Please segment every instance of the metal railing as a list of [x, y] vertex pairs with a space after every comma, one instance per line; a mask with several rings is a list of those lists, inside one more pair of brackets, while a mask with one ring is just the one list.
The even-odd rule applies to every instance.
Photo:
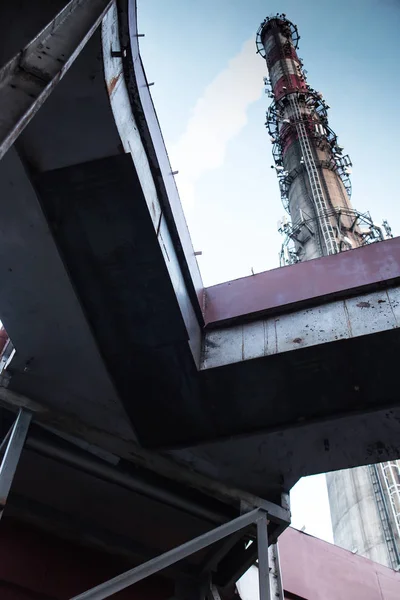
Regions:
[[378, 511], [378, 512], [382, 527], [391, 565], [393, 569], [398, 569], [400, 562], [400, 558], [398, 549], [391, 522], [389, 510], [384, 491], [381, 482], [378, 469], [378, 465], [374, 464], [368, 466]]
[[400, 540], [400, 461], [388, 461], [380, 464], [381, 477], [383, 481], [385, 490], [389, 500], [389, 506], [391, 513], [392, 519], [396, 529], [397, 539]]

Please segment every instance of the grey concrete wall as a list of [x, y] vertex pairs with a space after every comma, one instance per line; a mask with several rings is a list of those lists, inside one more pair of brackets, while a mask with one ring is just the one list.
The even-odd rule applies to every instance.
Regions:
[[335, 544], [345, 549], [349, 550], [383, 565], [391, 567], [390, 558], [385, 540], [368, 467], [356, 467], [358, 468], [336, 471], [326, 475]]

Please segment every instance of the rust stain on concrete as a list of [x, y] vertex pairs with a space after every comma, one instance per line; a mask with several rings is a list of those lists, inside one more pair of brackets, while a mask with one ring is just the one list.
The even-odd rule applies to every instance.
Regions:
[[112, 77], [110, 81], [108, 83], [107, 81], [107, 86], [108, 94], [111, 96], [112, 93], [115, 88], [116, 84], [117, 86], [118, 81], [122, 74], [122, 70], [117, 76]]

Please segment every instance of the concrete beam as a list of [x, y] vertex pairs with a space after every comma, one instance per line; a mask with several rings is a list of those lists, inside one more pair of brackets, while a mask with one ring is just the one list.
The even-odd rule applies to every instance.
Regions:
[[[120, 397], [142, 443], [148, 446], [168, 444], [185, 435], [185, 426], [190, 420], [199, 436], [207, 429], [207, 421], [202, 409], [196, 368], [200, 357], [201, 330], [187, 293], [165, 219], [161, 213], [156, 229], [146, 201], [147, 186], [143, 184], [135, 167], [130, 153], [115, 156], [48, 172], [36, 177], [36, 185], [53, 233], [85, 310]], [[192, 331], [187, 330], [185, 316]]]
[[205, 331], [201, 368], [205, 410], [210, 404], [213, 408], [212, 438], [171, 453], [202, 472], [225, 481], [240, 478], [240, 485], [261, 495], [282, 489], [289, 490], [300, 476], [398, 458], [400, 454], [399, 435], [400, 410], [399, 406], [396, 359], [399, 351], [400, 287], [395, 286], [291, 312]]
[[31, 182], [16, 150], [12, 147], [0, 162], [1, 199], [0, 204], [3, 232], [0, 245], [0, 317], [16, 349], [16, 353], [7, 372], [9, 389], [20, 394], [28, 393], [42, 402], [49, 408], [57, 408], [72, 417], [79, 415], [83, 422], [98, 429], [119, 435], [128, 441], [136, 439], [101, 356], [81, 305], [66, 270]]
[[304, 348], [396, 329], [400, 326], [400, 286], [367, 293], [340, 300], [263, 319], [259, 319], [239, 325], [227, 326], [205, 331], [201, 369], [210, 369], [249, 360], [298, 350]]
[[[202, 326], [203, 322], [203, 302], [204, 288], [180, 199], [157, 116], [154, 107], [139, 51], [136, 1], [120, 0], [119, 4], [114, 4], [104, 19], [102, 28], [104, 67], [106, 81], [115, 120], [125, 152], [130, 152], [140, 174], [151, 215], [156, 223], [162, 213], [173, 245], [168, 247], [169, 261], [178, 262], [180, 271], [179, 278], [174, 267], [175, 274], [171, 273], [188, 329], [195, 336], [192, 314], [193, 310]], [[192, 307], [189, 311], [183, 294], [189, 295]], [[122, 47], [124, 49], [120, 56], [115, 56]], [[110, 55], [110, 47], [114, 50], [113, 56]]]

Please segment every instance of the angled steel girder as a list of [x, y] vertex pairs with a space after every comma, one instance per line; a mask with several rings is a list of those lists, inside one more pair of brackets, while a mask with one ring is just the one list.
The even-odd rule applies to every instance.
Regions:
[[256, 509], [243, 515], [173, 549], [110, 580], [76, 596], [72, 600], [102, 600], [160, 571], [226, 537], [252, 524], [257, 524], [257, 539], [260, 570], [259, 584], [260, 594], [260, 600], [271, 600], [269, 577], [268, 550], [268, 514], [261, 509]]
[[0, 70], [0, 159], [14, 142], [42, 105], [57, 84], [64, 76], [97, 28], [113, 0], [71, 0], [38, 35]]
[[7, 444], [3, 458], [0, 467], [0, 519], [2, 516], [11, 487], [18, 464], [24, 445], [32, 416], [32, 413], [21, 408], [14, 424], [4, 439], [2, 445]]

